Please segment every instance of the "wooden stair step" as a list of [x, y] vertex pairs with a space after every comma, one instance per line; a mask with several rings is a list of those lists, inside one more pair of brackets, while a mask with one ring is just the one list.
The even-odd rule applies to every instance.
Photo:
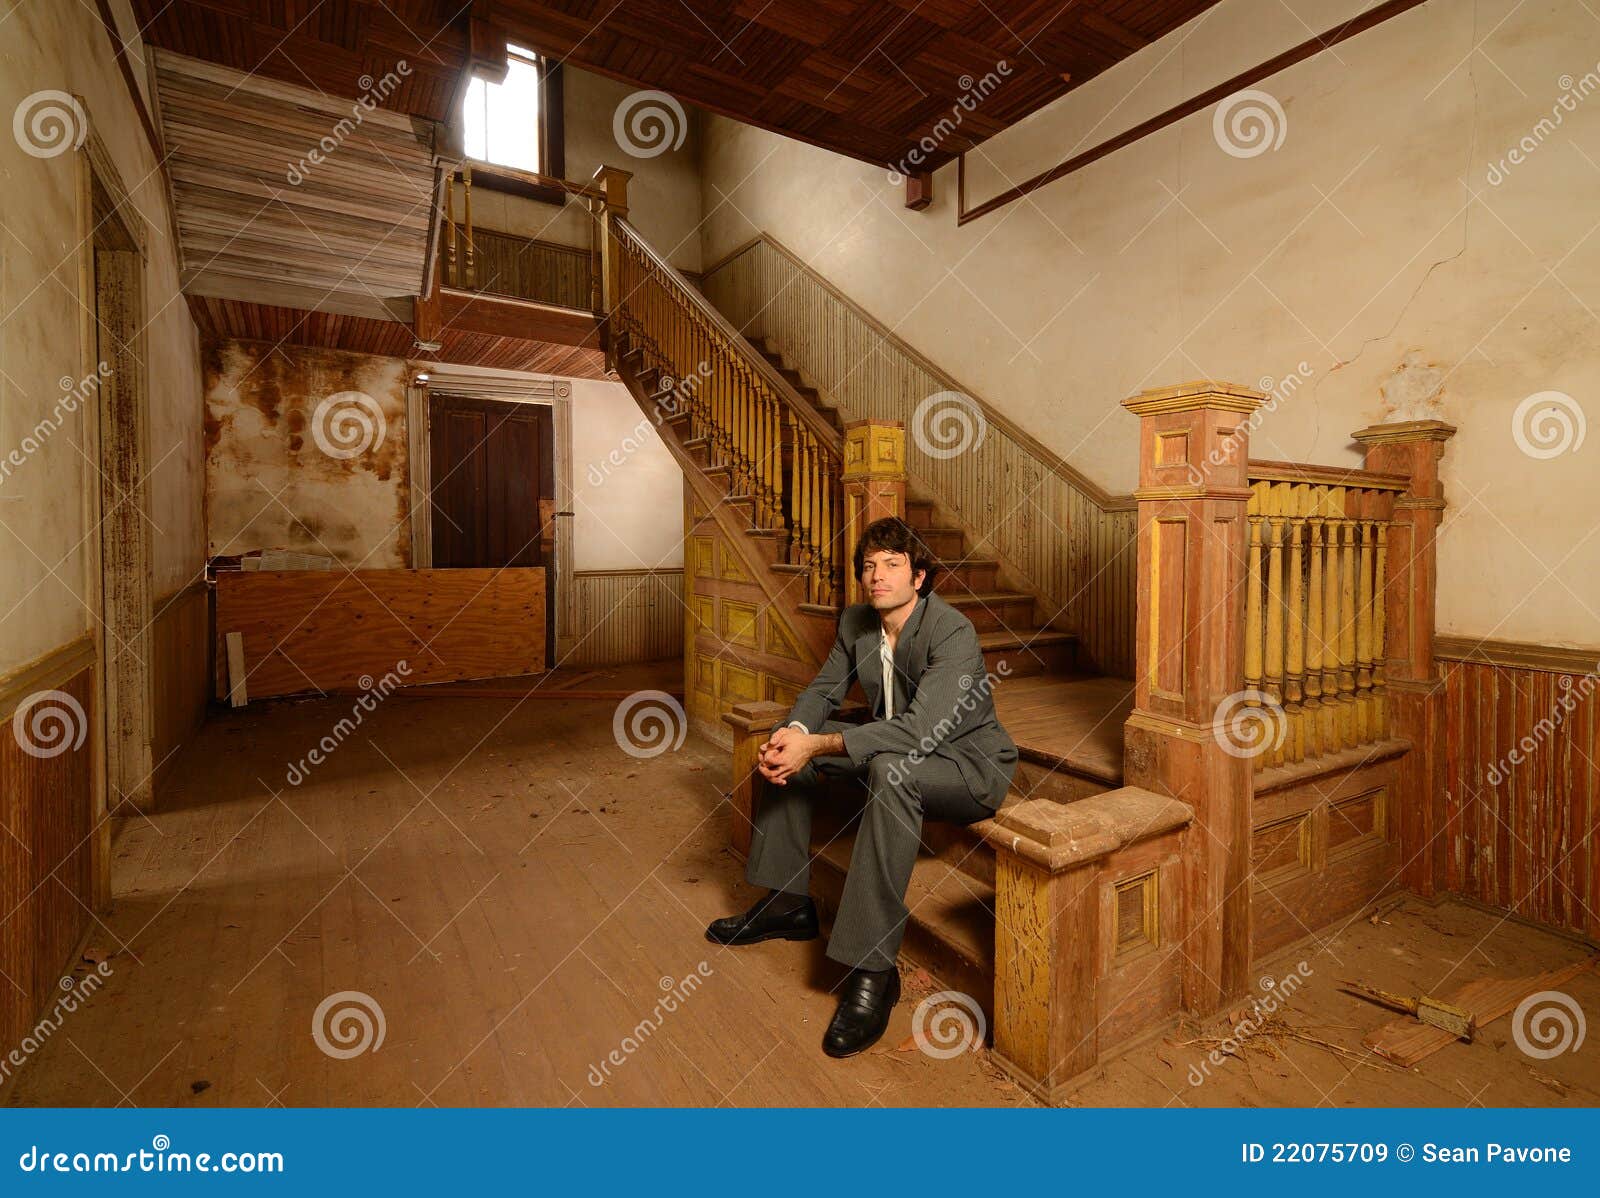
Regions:
[[[964, 992], [979, 1002], [992, 1026], [994, 939], [994, 887], [954, 867], [939, 857], [924, 855], [914, 865], [906, 897], [909, 913], [901, 955], [931, 972], [944, 986]], [[812, 890], [829, 924], [837, 911], [854, 837], [837, 837], [818, 850]]]
[[1019, 631], [1034, 627], [1033, 611], [1034, 601], [1032, 596], [1018, 592], [995, 591], [945, 595], [946, 602], [959, 610], [971, 621], [978, 632], [1005, 630]]
[[986, 670], [998, 674], [1002, 662], [1007, 667], [1003, 677], [1012, 679], [1045, 674], [1058, 674], [1070, 671], [1078, 660], [1078, 637], [1073, 633], [1044, 628], [1020, 630], [995, 630], [978, 634]]

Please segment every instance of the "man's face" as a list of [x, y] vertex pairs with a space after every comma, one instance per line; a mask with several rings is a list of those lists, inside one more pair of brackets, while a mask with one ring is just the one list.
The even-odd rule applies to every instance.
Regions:
[[910, 555], [890, 550], [874, 550], [864, 555], [861, 582], [869, 602], [878, 612], [891, 611], [914, 601], [926, 572], [922, 570], [912, 571]]

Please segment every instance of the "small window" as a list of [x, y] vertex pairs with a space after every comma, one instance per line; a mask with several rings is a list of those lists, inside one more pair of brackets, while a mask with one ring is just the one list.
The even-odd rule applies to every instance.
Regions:
[[476, 160], [536, 173], [547, 171], [541, 152], [542, 95], [541, 76], [545, 66], [536, 53], [514, 45], [508, 45], [508, 69], [504, 81], [495, 85], [477, 77], [470, 80], [464, 105], [466, 155]]

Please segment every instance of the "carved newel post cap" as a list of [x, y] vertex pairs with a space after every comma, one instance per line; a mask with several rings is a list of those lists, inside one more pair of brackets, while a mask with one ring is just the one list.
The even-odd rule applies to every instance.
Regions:
[[1122, 401], [1122, 407], [1139, 416], [1200, 410], [1222, 410], [1249, 414], [1266, 401], [1266, 393], [1242, 385], [1216, 380], [1194, 380], [1172, 386], [1147, 389]]
[[1373, 424], [1350, 434], [1354, 440], [1365, 445], [1397, 444], [1424, 441], [1445, 442], [1457, 432], [1456, 427], [1438, 419]]

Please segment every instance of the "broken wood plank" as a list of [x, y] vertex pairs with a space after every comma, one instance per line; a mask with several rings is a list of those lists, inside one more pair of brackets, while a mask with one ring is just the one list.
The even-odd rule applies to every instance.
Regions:
[[[1531, 994], [1558, 987], [1595, 966], [1596, 958], [1587, 959], [1566, 967], [1523, 978], [1485, 978], [1467, 984], [1451, 997], [1451, 1004], [1471, 1011], [1476, 1027], [1481, 1027], [1513, 1010], [1521, 1000]], [[1449, 1032], [1408, 1019], [1389, 1022], [1365, 1036], [1362, 1042], [1372, 1051], [1398, 1065], [1408, 1068], [1457, 1039]]]

